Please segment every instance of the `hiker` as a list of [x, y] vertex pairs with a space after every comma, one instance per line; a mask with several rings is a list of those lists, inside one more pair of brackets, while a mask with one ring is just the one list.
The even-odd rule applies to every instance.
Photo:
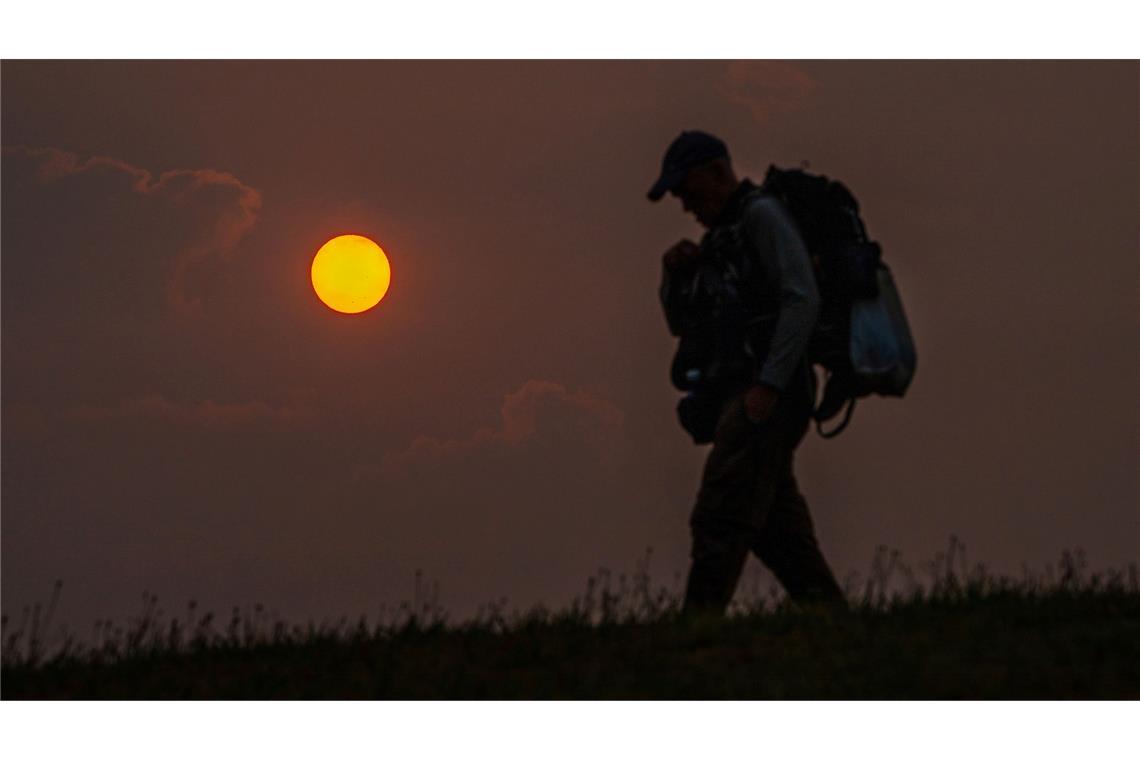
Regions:
[[724, 142], [702, 131], [685, 131], [666, 151], [661, 174], [647, 195], [654, 202], [671, 192], [707, 231], [698, 245], [683, 239], [666, 251], [660, 294], [670, 331], [682, 339], [673, 368], [674, 384], [691, 391], [677, 408], [683, 425], [698, 443], [712, 442], [690, 520], [692, 551], [684, 603], [685, 613], [723, 613], [731, 599], [750, 550], [773, 571], [793, 600], [845, 603], [843, 594], [820, 550], [808, 509], [793, 474], [794, 451], [808, 429], [816, 393], [816, 379], [805, 352], [819, 312], [820, 299], [808, 252], [794, 222], [779, 200], [747, 179], [737, 179]]

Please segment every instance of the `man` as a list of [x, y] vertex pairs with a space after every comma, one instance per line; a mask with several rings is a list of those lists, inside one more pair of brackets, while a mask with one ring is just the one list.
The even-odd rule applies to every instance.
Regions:
[[684, 605], [687, 613], [723, 613], [733, 594], [749, 551], [755, 553], [774, 573], [793, 599], [843, 603], [844, 597], [818, 546], [808, 508], [793, 476], [793, 453], [807, 431], [815, 395], [815, 379], [805, 354], [819, 308], [819, 297], [808, 253], [794, 223], [779, 201], [746, 179], [737, 180], [724, 142], [702, 131], [683, 132], [666, 151], [661, 175], [648, 193], [653, 202], [671, 192], [707, 231], [699, 245], [684, 239], [665, 252], [661, 296], [671, 331], [685, 341], [702, 343], [682, 373], [711, 412], [709, 429], [713, 446], [706, 463], [691, 519], [692, 551]]

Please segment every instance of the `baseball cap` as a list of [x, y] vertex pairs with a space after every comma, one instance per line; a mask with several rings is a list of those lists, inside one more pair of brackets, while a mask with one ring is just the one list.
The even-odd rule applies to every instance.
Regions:
[[661, 174], [648, 193], [648, 198], [652, 201], [657, 201], [681, 182], [691, 168], [717, 158], [728, 158], [727, 147], [723, 141], [707, 133], [695, 130], [682, 132], [670, 145], [665, 154]]

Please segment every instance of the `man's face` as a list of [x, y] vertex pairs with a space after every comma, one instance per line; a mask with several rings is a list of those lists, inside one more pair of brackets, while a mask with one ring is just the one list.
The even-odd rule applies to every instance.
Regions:
[[692, 213], [702, 226], [709, 228], [719, 215], [724, 203], [724, 193], [718, 182], [715, 173], [706, 166], [700, 166], [692, 168], [680, 183], [670, 193], [680, 199], [685, 213]]

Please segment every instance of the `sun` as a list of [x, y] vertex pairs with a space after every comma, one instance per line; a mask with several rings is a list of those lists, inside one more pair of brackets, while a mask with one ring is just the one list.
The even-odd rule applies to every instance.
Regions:
[[348, 234], [332, 238], [319, 249], [312, 262], [311, 277], [314, 290], [321, 301], [330, 308], [340, 313], [357, 314], [371, 309], [385, 296], [390, 284], [391, 273], [388, 259], [381, 247], [371, 240], [360, 235]]

